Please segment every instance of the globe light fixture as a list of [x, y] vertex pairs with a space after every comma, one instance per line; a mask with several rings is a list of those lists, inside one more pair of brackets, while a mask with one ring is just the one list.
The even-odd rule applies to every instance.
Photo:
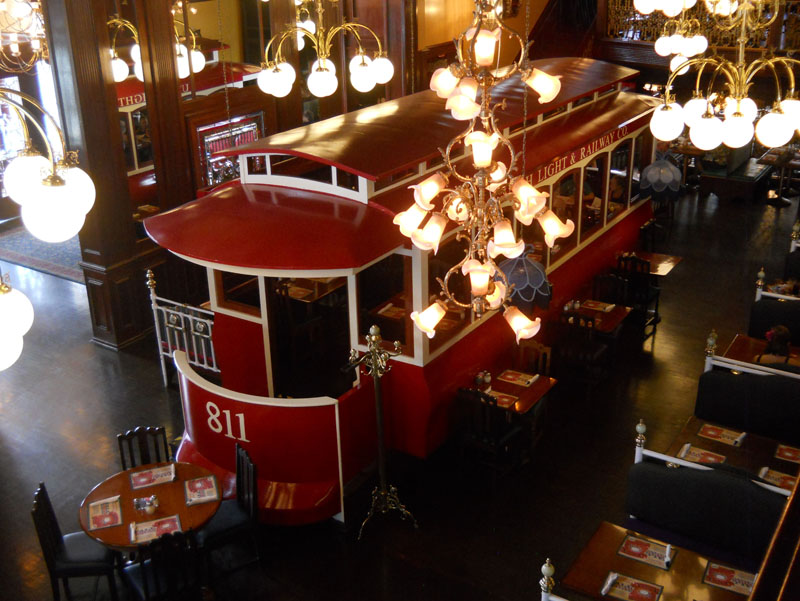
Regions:
[[9, 73], [26, 73], [32, 70], [39, 60], [49, 60], [49, 52], [44, 24], [41, 1], [15, 0], [5, 0], [0, 3], [0, 70]]
[[[565, 224], [546, 207], [548, 194], [542, 194], [516, 173], [518, 156], [511, 142], [496, 126], [496, 113], [504, 104], [492, 105], [492, 88], [515, 76], [539, 94], [539, 102], [551, 102], [560, 92], [560, 78], [531, 67], [526, 59], [527, 43], [503, 23], [496, 10], [496, 2], [476, 0], [473, 22], [455, 41], [459, 61], [434, 72], [429, 86], [439, 97], [448, 99], [444, 107], [458, 120], [469, 121], [466, 129], [454, 138], [442, 152], [445, 167], [408, 188], [413, 189], [414, 205], [395, 216], [394, 222], [418, 249], [436, 252], [449, 222], [463, 227], [455, 239], [466, 242], [463, 258], [438, 279], [441, 289], [439, 297], [423, 311], [411, 315], [416, 327], [432, 339], [436, 326], [450, 308], [471, 309], [478, 318], [488, 311], [506, 307], [504, 314], [518, 341], [536, 335], [541, 320], [531, 320], [515, 307], [510, 307], [511, 287], [504, 272], [494, 262], [501, 255], [513, 259], [524, 252], [524, 241], [516, 236], [514, 223], [505, 215], [505, 208], [513, 209], [514, 219], [528, 225], [536, 218], [544, 229], [547, 243], [552, 246], [556, 238], [570, 235], [575, 227], [571, 220]], [[495, 71], [497, 45], [509, 37], [520, 46], [519, 58], [507, 68]], [[453, 278], [468, 282], [469, 298], [462, 297], [466, 287], [451, 285]], [[469, 159], [462, 160], [466, 149]]]
[[9, 278], [7, 274], [0, 278], [0, 371], [7, 369], [19, 358], [23, 348], [23, 337], [29, 330], [32, 325], [34, 317], [33, 307], [29, 299], [20, 291], [11, 287]]
[[[387, 57], [379, 38], [373, 30], [365, 25], [346, 21], [330, 28], [324, 27], [325, 0], [313, 0], [316, 17], [316, 23], [311, 18], [310, 12], [303, 2], [298, 3], [298, 17], [295, 23], [271, 38], [266, 46], [262, 66], [262, 74], [274, 69], [276, 64], [285, 63], [283, 48], [287, 40], [297, 39], [298, 50], [305, 46], [306, 41], [310, 42], [318, 59], [312, 65], [307, 81], [307, 87], [314, 96], [325, 97], [332, 95], [338, 88], [335, 66], [330, 58], [334, 38], [338, 33], [351, 34], [356, 43], [356, 53], [349, 63], [350, 84], [359, 92], [365, 93], [373, 89], [376, 84], [385, 84], [393, 77], [394, 67]], [[260, 79], [259, 88], [264, 92], [281, 98], [288, 93], [285, 84], [273, 78], [265, 76]], [[372, 59], [367, 57], [360, 37], [365, 33], [370, 34], [377, 44], [377, 50]], [[270, 48], [274, 48], [274, 56], [270, 59]]]

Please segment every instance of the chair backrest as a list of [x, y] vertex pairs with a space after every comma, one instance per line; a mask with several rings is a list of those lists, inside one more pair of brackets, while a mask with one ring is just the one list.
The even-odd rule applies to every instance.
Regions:
[[170, 461], [172, 457], [167, 442], [165, 428], [160, 426], [154, 427], [139, 426], [117, 436], [120, 454], [120, 459], [123, 470], [151, 463]]
[[141, 580], [139, 584], [145, 600], [200, 599], [202, 576], [199, 552], [193, 531], [167, 533], [147, 544], [138, 546], [137, 559]]
[[44, 558], [49, 572], [53, 572], [55, 568], [55, 559], [63, 547], [63, 537], [47, 491], [43, 482], [40, 482], [39, 486], [35, 492], [33, 504], [31, 512], [33, 520]]
[[617, 262], [617, 270], [626, 274], [639, 274], [649, 276], [650, 272], [650, 262], [635, 255], [627, 255], [623, 254], [618, 257]]
[[458, 393], [460, 402], [468, 404], [469, 420], [469, 434], [472, 438], [488, 444], [498, 441], [513, 427], [506, 418], [508, 412], [497, 405], [496, 397], [477, 389], [469, 388], [461, 388]]
[[258, 510], [257, 469], [255, 465], [251, 460], [247, 451], [237, 443], [236, 446], [236, 499], [241, 508], [246, 511], [252, 521], [256, 522], [258, 518]]
[[532, 371], [539, 374], [546, 375], [550, 375], [550, 367], [552, 348], [541, 343], [531, 338], [520, 340], [518, 352], [518, 368], [523, 371]]
[[628, 284], [628, 280], [620, 274], [610, 273], [596, 274], [593, 280], [593, 286], [592, 299], [607, 303], [622, 304], [626, 304], [629, 297]]

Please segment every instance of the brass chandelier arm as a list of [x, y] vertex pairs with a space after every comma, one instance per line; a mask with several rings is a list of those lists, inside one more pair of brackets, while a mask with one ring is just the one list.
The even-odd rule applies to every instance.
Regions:
[[[62, 161], [66, 164], [69, 164], [69, 159], [63, 132], [53, 117], [42, 106], [37, 100], [28, 94], [7, 88], [0, 87], [0, 102], [5, 103], [15, 109], [18, 115], [25, 115], [34, 126], [40, 134], [48, 152], [48, 157], [52, 165], [53, 174], [55, 174], [58, 164], [53, 151], [52, 145], [48, 138], [44, 129], [35, 117], [33, 113], [22, 104], [9, 98], [9, 95], [15, 95], [20, 97], [34, 106], [47, 119], [54, 125], [54, 128], [58, 134], [60, 145], [63, 155]], [[27, 127], [24, 132], [28, 133]]]
[[121, 29], [126, 29], [131, 32], [135, 43], [139, 45], [138, 31], [134, 25], [128, 20], [115, 16], [107, 21], [107, 27], [114, 27], [111, 42], [111, 48], [116, 54], [116, 41], [118, 34]]
[[[384, 56], [384, 51], [379, 37], [374, 30], [367, 26], [359, 23], [345, 22], [331, 29], [328, 35], [328, 41], [329, 45], [332, 44], [332, 40], [335, 35], [341, 31], [350, 32], [356, 39], [360, 53], [363, 53], [363, 48], [361, 42], [361, 36], [358, 30], [364, 30], [370, 34], [376, 42], [378, 48], [376, 56]], [[330, 52], [330, 45], [327, 51]]]
[[[268, 65], [273, 65], [284, 61], [282, 50], [282, 46], [286, 39], [291, 39], [296, 33], [301, 33], [310, 40], [319, 58], [327, 58], [327, 55], [323, 56], [319, 51], [319, 45], [317, 37], [318, 34], [312, 34], [306, 29], [295, 25], [291, 25], [278, 36], [274, 36], [268, 41], [264, 55], [265, 59], [264, 62]], [[269, 49], [277, 41], [273, 62], [269, 58]]]
[[452, 149], [455, 145], [463, 140], [469, 134], [474, 131], [478, 117], [472, 118], [472, 120], [468, 128], [460, 134], [453, 138], [448, 144], [447, 148], [442, 154], [446, 168], [460, 181], [465, 183], [472, 181], [472, 178], [460, 174], [457, 169], [451, 158]]
[[183, 26], [184, 30], [189, 32], [192, 40], [192, 45], [191, 50], [197, 49], [196, 36], [195, 32], [182, 21], [180, 19], [174, 18], [174, 22], [175, 26], [174, 29], [176, 36], [177, 41], [180, 43], [180, 34], [177, 25]]
[[[779, 15], [781, 5], [785, 3], [785, 0], [750, 0], [747, 2], [742, 2], [742, 6], [727, 16], [720, 16], [712, 13], [711, 16], [715, 21], [717, 28], [723, 31], [730, 31], [743, 26], [752, 32], [756, 32], [767, 28], [773, 24]], [[771, 4], [771, 17], [765, 21], [761, 21], [764, 10], [765, 4]], [[749, 14], [754, 11], [758, 12], [755, 18]]]

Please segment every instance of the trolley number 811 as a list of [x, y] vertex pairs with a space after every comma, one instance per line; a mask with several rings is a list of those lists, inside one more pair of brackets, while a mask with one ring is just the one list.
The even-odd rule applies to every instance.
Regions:
[[[213, 402], [209, 401], [206, 405], [207, 414], [209, 415], [207, 422], [209, 429], [216, 433], [222, 433], [223, 429], [225, 430], [225, 436], [242, 442], [250, 442], [246, 437], [244, 414], [238, 413], [232, 415], [238, 423], [238, 430], [239, 436], [235, 436], [231, 417], [231, 413], [228, 409], [220, 411], [219, 407]], [[220, 419], [221, 414], [224, 416], [224, 426]]]

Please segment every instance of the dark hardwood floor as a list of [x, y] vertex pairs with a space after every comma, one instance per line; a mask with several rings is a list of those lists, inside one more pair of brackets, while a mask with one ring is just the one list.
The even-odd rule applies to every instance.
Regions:
[[[692, 411], [706, 336], [712, 327], [718, 330], [722, 346], [746, 326], [758, 268], [764, 265], [772, 278], [780, 275], [798, 202], [786, 208], [686, 197], [678, 203], [673, 223], [660, 232], [656, 250], [684, 256], [683, 262], [662, 282], [661, 320], [656, 337], [618, 363], [615, 378], [587, 394], [563, 381], [555, 388], [545, 433], [530, 464], [500, 477], [458, 459], [458, 452], [446, 446], [425, 462], [393, 454], [390, 459], [390, 481], [398, 485], [400, 496], [420, 523], [417, 531], [391, 514], [371, 520], [360, 543], [356, 539], [360, 518], [365, 514], [372, 483], [368, 481], [350, 500], [348, 529], [332, 523], [299, 528], [262, 528], [262, 565], [217, 577], [213, 588], [216, 599], [340, 600], [517, 600], [538, 598], [539, 566], [550, 556], [560, 580], [601, 521], [623, 522], [626, 473], [633, 459], [634, 424], [642, 417], [648, 424], [648, 447], [664, 451]], [[166, 424], [170, 439], [182, 433], [182, 418], [176, 389], [163, 389], [153, 341], [117, 354], [92, 344], [85, 288], [80, 285], [4, 263], [2, 267], [34, 303], [36, 319], [18, 364], [0, 374], [0, 554], [2, 598], [33, 601], [52, 597], [29, 511], [36, 483], [46, 481], [64, 532], [76, 530], [78, 504], [93, 485], [119, 469], [115, 434], [136, 425]], [[76, 579], [72, 586], [75, 599], [92, 599], [94, 580]], [[557, 593], [573, 601], [581, 597], [558, 587]], [[109, 599], [105, 583], [99, 583], [98, 599]], [[221, 562], [237, 559], [224, 553]]]

